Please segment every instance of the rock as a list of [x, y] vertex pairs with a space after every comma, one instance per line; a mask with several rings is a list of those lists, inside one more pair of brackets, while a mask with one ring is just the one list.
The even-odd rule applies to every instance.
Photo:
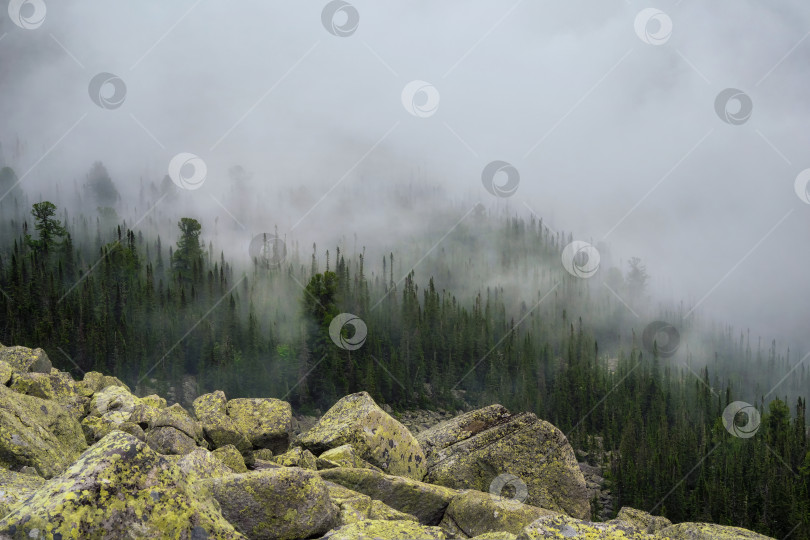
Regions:
[[195, 399], [192, 406], [195, 416], [200, 422], [207, 440], [211, 442], [213, 449], [228, 445], [233, 445], [244, 455], [252, 449], [252, 445], [245, 434], [240, 431], [233, 419], [227, 416], [227, 402], [224, 392], [218, 391], [202, 395]]
[[703, 523], [684, 522], [661, 529], [656, 534], [656, 538], [666, 538], [670, 540], [773, 540], [775, 539], [742, 528]]
[[89, 446], [95, 443], [111, 432], [117, 426], [114, 423], [100, 417], [94, 416], [88, 416], [81, 420], [81, 427], [86, 441]]
[[634, 527], [643, 532], [654, 533], [672, 525], [672, 522], [663, 516], [654, 516], [646, 512], [629, 507], [622, 507], [615, 519], [610, 521], [609, 523], [621, 522], [626, 523]]
[[297, 436], [307, 431], [317, 424], [319, 418], [315, 416], [300, 415], [298, 416], [294, 416], [291, 423], [292, 429], [292, 435]]
[[124, 387], [116, 385], [110, 385], [94, 393], [89, 408], [89, 415], [101, 417], [110, 412], [116, 412], [126, 414], [126, 420], [131, 415], [135, 408], [141, 401]]
[[511, 417], [509, 411], [500, 404], [494, 404], [487, 407], [469, 412], [440, 423], [429, 429], [420, 433], [417, 438], [426, 456], [428, 469], [433, 466], [442, 458], [440, 451], [469, 438], [485, 430], [507, 422]]
[[338, 507], [340, 511], [340, 526], [367, 519], [388, 520], [405, 520], [419, 522], [415, 516], [398, 511], [364, 494], [351, 490], [340, 485], [326, 481], [326, 485], [331, 499]]
[[160, 409], [151, 406], [145, 403], [137, 403], [134, 408], [128, 419], [131, 422], [138, 424], [143, 429], [148, 429], [154, 426], [154, 424], [160, 413]]
[[45, 480], [37, 476], [0, 469], [0, 518], [9, 514], [12, 507], [26, 499], [44, 484]]
[[254, 457], [256, 460], [272, 461], [274, 455], [272, 451], [268, 449], [257, 449], [253, 451]]
[[11, 469], [27, 465], [34, 467], [44, 478], [49, 478], [62, 472], [86, 449], [87, 445], [81, 426], [71, 414], [58, 403], [16, 393], [0, 384], [0, 467]]
[[46, 483], [0, 521], [0, 536], [16, 538], [37, 538], [40, 533], [49, 538], [212, 538], [233, 539], [242, 538], [220, 514], [214, 501], [205, 497], [195, 489], [190, 489], [179, 468], [130, 435], [114, 430], [80, 457], [67, 471]]
[[236, 473], [244, 473], [248, 471], [241, 453], [232, 445], [227, 445], [217, 448], [212, 452], [212, 456], [220, 461]]
[[325, 484], [316, 473], [297, 468], [281, 468], [256, 471], [246, 474], [236, 474], [224, 477], [201, 481], [202, 485], [211, 492], [221, 506], [222, 515], [240, 532], [252, 539], [290, 539], [309, 538], [325, 533], [338, 522], [338, 509], [332, 502]]
[[137, 424], [130, 422], [126, 421], [121, 423], [117, 425], [116, 429], [129, 434], [135, 437], [142, 442], [146, 442], [146, 436], [144, 430]]
[[12, 377], [9, 387], [17, 393], [28, 395], [50, 400], [55, 398], [55, 394], [50, 379], [49, 374], [39, 373], [15, 373]]
[[161, 454], [167, 454], [184, 455], [193, 451], [197, 446], [194, 440], [183, 432], [173, 427], [167, 426], [150, 429], [146, 436], [146, 443], [155, 451]]
[[338, 467], [361, 468], [366, 468], [382, 472], [382, 470], [359, 458], [356, 454], [353, 447], [347, 444], [328, 450], [320, 455], [317, 460], [317, 469], [325, 469]]
[[179, 403], [159, 410], [158, 415], [153, 424], [153, 429], [164, 427], [171, 427], [182, 432], [186, 435], [191, 438], [199, 445], [204, 441], [202, 428], [200, 423], [193, 419], [185, 409]]
[[299, 467], [312, 470], [317, 470], [317, 461], [314, 455], [307, 450], [297, 447], [291, 449], [283, 454], [273, 457], [272, 461], [282, 466], [289, 467]]
[[409, 521], [367, 520], [352, 523], [330, 532], [321, 539], [326, 540], [397, 540], [410, 539], [429, 540], [433, 539], [442, 540], [448, 538], [440, 528], [432, 526], [425, 526]]
[[506, 532], [518, 535], [525, 528], [541, 517], [556, 514], [547, 510], [527, 505], [515, 500], [476, 491], [468, 490], [460, 493], [453, 498], [446, 510], [440, 525], [444, 530], [456, 536], [461, 532], [465, 538], [492, 532]]
[[415, 437], [401, 424], [379, 408], [367, 392], [359, 392], [342, 398], [330, 409], [324, 415], [313, 428], [299, 437], [296, 443], [318, 455], [328, 450], [347, 444], [351, 445], [361, 458], [390, 474], [421, 480], [426, 472], [424, 454]]
[[112, 386], [118, 386], [124, 388], [127, 392], [131, 392], [130, 388], [124, 383], [116, 377], [104, 375], [98, 372], [92, 371], [84, 374], [83, 381], [82, 381], [88, 388], [94, 392], [98, 392]]
[[235, 472], [213, 453], [203, 448], [199, 447], [187, 454], [182, 456], [170, 456], [176, 463], [179, 468], [191, 482], [199, 480], [224, 477], [233, 474]]
[[227, 404], [227, 413], [236, 425], [239, 431], [246, 436], [254, 448], [266, 448], [271, 450], [275, 453], [282, 453], [288, 449], [290, 440], [292, 414], [290, 404], [281, 400], [270, 398], [259, 398], [247, 399], [241, 398], [229, 400]]
[[473, 537], [472, 540], [516, 540], [516, 535], [510, 533], [498, 532], [495, 533], [491, 532], [487, 533]]
[[49, 374], [51, 370], [52, 364], [44, 350], [38, 348], [33, 350], [22, 346], [14, 346], [0, 349], [0, 361], [6, 362], [11, 366], [12, 370], [18, 373], [38, 373]]
[[517, 536], [517, 540], [531, 540], [547, 538], [566, 538], [570, 537], [581, 538], [628, 540], [652, 540], [653, 537], [626, 524], [621, 525], [583, 521], [561, 514], [554, 516], [545, 516], [540, 518], [527, 527]]
[[89, 405], [93, 392], [87, 386], [82, 383], [75, 381], [69, 373], [62, 372], [53, 368], [49, 376], [51, 387], [53, 390], [55, 400], [61, 404], [79, 420], [87, 414]]
[[[551, 424], [539, 419], [531, 412], [511, 416], [505, 421], [500, 421], [487, 429], [485, 421], [481, 420], [482, 428], [477, 431], [458, 428], [466, 421], [441, 424], [422, 434], [422, 439], [433, 441], [427, 460], [432, 464], [424, 478], [425, 482], [461, 489], [473, 489], [486, 492], [502, 488], [497, 485], [509, 483], [523, 486], [526, 491], [525, 503], [534, 506], [586, 519], [590, 514], [590, 503], [584, 477], [579, 467], [573, 450], [562, 432]], [[460, 417], [475, 418], [475, 410]], [[441, 446], [452, 440], [457, 441], [445, 447]], [[469, 433], [469, 437], [456, 440]], [[510, 477], [515, 482], [505, 482]], [[478, 417], [486, 417], [484, 412]]]
[[162, 409], [167, 407], [167, 403], [165, 399], [161, 397], [156, 394], [150, 394], [139, 399], [144, 404], [156, 409]]
[[0, 384], [6, 385], [11, 379], [13, 372], [14, 372], [10, 364], [7, 362], [0, 360]]
[[367, 469], [353, 468], [337, 468], [319, 471], [320, 476], [324, 479], [369, 496], [374, 500], [378, 500], [399, 511], [416, 516], [420, 523], [428, 525], [438, 525], [452, 499], [457, 495], [457, 491], [449, 488], [433, 485], [402, 477], [388, 475]]

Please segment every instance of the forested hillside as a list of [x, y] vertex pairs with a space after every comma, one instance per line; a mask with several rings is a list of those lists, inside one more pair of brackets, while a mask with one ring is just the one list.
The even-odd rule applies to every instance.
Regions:
[[[498, 402], [515, 411], [532, 411], [563, 429], [573, 445], [607, 468], [619, 504], [650, 510], [676, 521], [705, 521], [743, 526], [777, 537], [810, 538], [810, 457], [805, 409], [810, 375], [794, 353], [765, 338], [690, 314], [688, 306], [662, 306], [651, 312], [645, 286], [648, 277], [641, 260], [611, 266], [608, 246], [600, 246], [603, 262], [593, 279], [578, 278], [564, 269], [560, 255], [572, 238], [549, 228], [541, 219], [478, 207], [443, 239], [423, 237], [374, 255], [359, 247], [313, 245], [311, 249], [270, 232], [255, 237], [250, 252], [225, 255], [226, 246], [213, 245], [199, 216], [163, 214], [130, 226], [113, 208], [119, 196], [100, 163], [89, 174], [85, 195], [99, 211], [73, 215], [48, 200], [33, 200], [18, 188], [0, 203], [0, 343], [43, 347], [57, 366], [78, 376], [92, 369], [118, 376], [141, 393], [156, 390], [180, 400], [178, 388], [192, 380], [199, 394], [221, 388], [229, 397], [262, 396], [284, 398], [298, 411], [320, 412], [342, 396], [362, 390], [397, 410], [420, 408], [461, 409]], [[753, 437], [733, 436], [723, 423], [723, 412], [735, 400], [754, 404], [756, 411], [735, 419], [739, 427], [749, 426], [757, 411], [762, 418]], [[680, 335], [663, 350], [643, 334], [657, 320], [670, 324]], [[14, 184], [15, 174], [8, 167], [1, 172], [0, 192]], [[154, 195], [167, 196], [165, 184]]]

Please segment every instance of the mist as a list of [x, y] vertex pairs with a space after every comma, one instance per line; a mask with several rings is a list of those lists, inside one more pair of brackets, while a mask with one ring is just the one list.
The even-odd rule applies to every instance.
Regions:
[[[501, 3], [353, 2], [360, 22], [347, 36], [333, 35], [323, 22], [324, 3], [287, 4], [260, 2], [105, 3], [96, 0], [68, 5], [49, 2], [40, 27], [21, 29], [4, 10], [0, 25], [0, 139], [3, 163], [16, 169], [22, 189], [35, 201], [73, 192], [95, 161], [103, 161], [121, 194], [119, 214], [131, 223], [163, 215], [171, 226], [183, 214], [203, 222], [203, 237], [230, 256], [248, 258], [247, 247], [255, 234], [275, 231], [303, 247], [369, 249], [374, 271], [379, 257], [415, 237], [438, 250], [479, 203], [495, 214], [542, 217], [547, 226], [598, 246], [623, 271], [630, 256], [641, 257], [651, 275], [650, 304], [681, 301], [701, 314], [805, 350], [809, 347], [805, 324], [809, 318], [806, 244], [810, 210], [793, 188], [798, 174], [809, 166], [806, 86], [810, 8], [797, 0], [776, 5], [723, 1], [707, 6], [697, 2]], [[198, 155], [208, 168], [203, 185], [149, 207], [141, 193], [162, 181], [173, 158], [182, 151]], [[510, 197], [494, 197], [482, 184], [482, 169], [495, 159], [510, 163], [519, 173], [519, 186]], [[645, 42], [633, 26], [642, 9], [660, 8], [672, 21], [672, 33], [658, 45]], [[721, 119], [714, 102], [727, 87], [739, 89], [752, 99], [751, 117], [735, 125]], [[115, 74], [127, 87], [121, 96], [100, 87], [94, 96], [119, 99], [105, 108], [94, 103], [90, 84], [99, 73]], [[423, 93], [403, 101], [402, 92], [411, 81], [427, 81], [439, 104]], [[420, 264], [425, 248], [410, 251], [401, 268]], [[652, 20], [646, 28], [648, 42], [664, 29]], [[339, 27], [352, 21], [337, 13], [333, 21]], [[24, 6], [23, 17], [32, 16], [33, 2]], [[470, 289], [488, 286], [475, 278]]]

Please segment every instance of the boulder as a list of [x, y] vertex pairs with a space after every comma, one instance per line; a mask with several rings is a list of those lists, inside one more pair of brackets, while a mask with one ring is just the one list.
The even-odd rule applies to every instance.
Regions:
[[388, 475], [368, 469], [354, 468], [336, 468], [319, 471], [320, 476], [324, 479], [369, 496], [401, 512], [415, 516], [421, 524], [432, 525], [438, 525], [452, 499], [457, 495], [458, 491], [444, 487], [433, 485], [402, 477]]
[[85, 385], [80, 382], [75, 381], [69, 373], [63, 372], [53, 368], [50, 373], [49, 377], [55, 400], [61, 404], [79, 420], [87, 414], [93, 392]]
[[274, 455], [272, 451], [268, 449], [257, 449], [253, 451], [254, 458], [258, 460], [271, 461]]
[[649, 513], [629, 507], [622, 507], [614, 520], [609, 521], [609, 523], [618, 524], [617, 522], [622, 522], [633, 526], [643, 532], [654, 533], [672, 525], [670, 520], [662, 516], [654, 516]]
[[361, 468], [366, 468], [382, 472], [382, 470], [358, 457], [352, 446], [347, 444], [328, 450], [320, 455], [317, 459], [316, 463], [318, 469], [325, 469], [338, 467]]
[[290, 403], [272, 398], [256, 398], [250, 399], [240, 398], [227, 401], [227, 414], [233, 420], [239, 431], [245, 435], [254, 448], [267, 448], [276, 453], [282, 453], [289, 447], [292, 415]]
[[0, 469], [0, 518], [6, 516], [15, 505], [26, 499], [44, 484], [45, 480], [37, 476], [23, 473]]
[[55, 398], [55, 393], [51, 384], [50, 375], [43, 373], [13, 373], [11, 380], [10, 388], [18, 393], [50, 400]]
[[334, 448], [348, 444], [352, 446], [359, 457], [389, 474], [421, 480], [426, 472], [424, 454], [415, 437], [401, 424], [381, 409], [367, 392], [359, 392], [342, 398], [330, 409], [324, 415], [313, 428], [299, 437], [296, 444], [302, 446], [317, 455]]
[[478, 491], [468, 490], [460, 493], [453, 498], [446, 510], [440, 525], [443, 529], [454, 536], [471, 537], [487, 533], [506, 532], [517, 535], [525, 528], [541, 517], [557, 514], [547, 510], [523, 504], [518, 501]]
[[323, 534], [338, 523], [338, 509], [331, 501], [327, 487], [316, 473], [297, 468], [278, 468], [233, 475], [201, 481], [202, 486], [214, 496], [221, 506], [222, 515], [240, 532], [252, 539], [269, 539], [288, 540], [315, 537]]
[[317, 461], [314, 455], [310, 451], [299, 447], [295, 447], [280, 455], [272, 457], [272, 461], [282, 466], [289, 467], [299, 467], [312, 470], [317, 470]]
[[516, 540], [516, 535], [510, 533], [500, 532], [495, 533], [491, 532], [475, 536], [470, 540]]
[[233, 539], [242, 538], [219, 513], [215, 502], [189, 486], [179, 468], [130, 435], [114, 430], [86, 452], [61, 475], [51, 479], [0, 521], [0, 536], [20, 539], [37, 538], [40, 533], [49, 538], [212, 538]]
[[451, 419], [440, 423], [418, 434], [417, 439], [425, 453], [428, 468], [432, 467], [441, 457], [441, 451], [457, 443], [467, 439], [485, 430], [508, 421], [511, 416], [510, 412], [500, 404], [495, 404], [462, 414]]
[[684, 522], [661, 529], [656, 534], [656, 538], [666, 538], [670, 540], [775, 540], [771, 537], [765, 536], [746, 529], [736, 527], [726, 526], [704, 523]]
[[408, 539], [431, 540], [441, 540], [449, 538], [440, 528], [432, 526], [426, 526], [410, 521], [364, 520], [352, 523], [330, 532], [321, 539], [324, 540], [399, 540]]
[[34, 467], [43, 477], [49, 478], [62, 472], [86, 449], [87, 445], [81, 426], [65, 408], [55, 402], [16, 393], [0, 384], [0, 467], [11, 469], [26, 465]]
[[10, 364], [7, 362], [0, 360], [0, 384], [7, 385], [11, 379], [12, 375], [14, 372]]
[[227, 414], [227, 400], [223, 391], [216, 391], [212, 393], [201, 395], [195, 399], [192, 406], [195, 417], [199, 420], [204, 431], [205, 438], [210, 442], [213, 448], [217, 448], [228, 445], [234, 445], [241, 453], [246, 454], [252, 449], [252, 445], [245, 434], [241, 432], [234, 421]]
[[126, 388], [116, 385], [111, 385], [99, 390], [95, 391], [89, 406], [89, 415], [101, 417], [108, 413], [113, 412], [121, 413], [126, 415], [125, 420], [128, 420], [135, 408], [141, 401]]
[[203, 448], [199, 447], [187, 454], [182, 456], [168, 456], [168, 459], [173, 460], [182, 472], [190, 482], [206, 479], [215, 478], [219, 478], [233, 474], [235, 472], [213, 453]]
[[564, 515], [560, 514], [555, 516], [545, 516], [540, 518], [527, 527], [517, 536], [517, 540], [531, 540], [549, 538], [582, 538], [628, 540], [652, 540], [653, 537], [626, 524], [620, 525], [583, 521]]
[[[550, 423], [539, 419], [531, 412], [509, 416], [507, 421], [500, 420], [489, 428], [483, 427], [477, 431], [458, 428], [459, 422], [452, 421], [435, 426], [421, 439], [434, 441], [427, 461], [432, 464], [424, 478], [426, 482], [459, 489], [471, 489], [498, 494], [508, 485], [525, 491], [521, 500], [527, 504], [579, 518], [587, 518], [590, 514], [590, 503], [584, 477], [578, 465], [574, 452], [563, 433]], [[458, 440], [448, 446], [442, 447], [449, 440]], [[465, 433], [470, 435], [458, 441]], [[470, 413], [461, 416], [475, 417]], [[447, 435], [440, 433], [447, 428]]]
[[361, 493], [351, 490], [340, 485], [326, 481], [326, 485], [331, 499], [338, 507], [340, 512], [340, 526], [367, 519], [386, 520], [405, 520], [419, 522], [415, 516], [398, 511], [381, 502]]
[[51, 370], [52, 366], [51, 362], [46, 353], [40, 348], [35, 349], [19, 346], [0, 348], [0, 360], [8, 363], [14, 372], [21, 373], [38, 373], [49, 374]]
[[248, 471], [242, 454], [232, 445], [227, 445], [215, 449], [212, 453], [212, 457], [219, 460], [228, 467], [235, 473], [243, 473]]
[[156, 394], [152, 394], [140, 398], [141, 403], [142, 403], [156, 409], [162, 409], [167, 407], [167, 401], [162, 397]]
[[129, 392], [131, 392], [130, 388], [124, 383], [116, 377], [101, 374], [101, 373], [93, 371], [84, 374], [83, 381], [84, 385], [94, 392], [97, 392], [105, 389], [111, 386], [118, 386], [123, 388]]
[[160, 409], [154, 407], [146, 403], [137, 403], [134, 408], [128, 419], [131, 422], [138, 424], [143, 429], [148, 429], [154, 426], [154, 424], [160, 413]]
[[183, 432], [173, 427], [166, 426], [151, 429], [146, 435], [146, 442], [150, 448], [161, 454], [185, 455], [193, 451], [197, 446], [194, 440]]
[[186, 435], [194, 440], [196, 444], [201, 445], [204, 441], [202, 428], [199, 422], [193, 419], [185, 409], [179, 403], [159, 410], [157, 417], [154, 421], [152, 427], [154, 429], [164, 427], [171, 427], [182, 432]]

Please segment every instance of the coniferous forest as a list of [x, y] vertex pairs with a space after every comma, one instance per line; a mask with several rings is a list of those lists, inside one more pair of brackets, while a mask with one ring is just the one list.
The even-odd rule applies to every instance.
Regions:
[[[57, 197], [34, 199], [16, 185], [16, 173], [6, 166], [0, 173], [0, 192], [13, 191], [0, 204], [0, 343], [44, 348], [55, 365], [78, 378], [91, 369], [118, 376], [141, 394], [157, 391], [181, 402], [184, 386], [199, 394], [221, 388], [229, 397], [263, 396], [287, 399], [299, 413], [320, 414], [344, 394], [364, 390], [396, 411], [415, 409], [467, 409], [498, 402], [515, 411], [531, 411], [561, 428], [573, 445], [604, 467], [618, 505], [645, 509], [677, 521], [707, 521], [745, 527], [779, 538], [810, 538], [810, 452], [806, 405], [810, 374], [796, 354], [764, 336], [690, 314], [688, 305], [659, 306], [651, 313], [637, 306], [648, 305], [646, 268], [638, 258], [613, 265], [608, 262], [609, 246], [602, 246], [603, 264], [594, 280], [584, 280], [567, 273], [559, 261], [570, 236], [552, 229], [537, 215], [479, 206], [433, 250], [435, 238], [420, 237], [372, 255], [359, 244], [299, 246], [296, 240], [267, 232], [255, 237], [249, 253], [234, 253], [212, 241], [200, 215], [172, 215], [170, 207], [135, 224], [119, 217], [118, 191], [101, 163], [95, 164], [78, 196], [92, 201], [98, 211], [70, 214]], [[725, 409], [738, 400], [756, 408], [732, 420], [741, 429], [760, 416], [754, 437], [734, 436], [722, 420]], [[660, 320], [677, 329], [679, 338], [665, 347], [645, 337], [645, 329]], [[164, 181], [145, 195], [149, 207], [159, 198], [180, 196]], [[333, 320], [349, 313], [362, 322], [345, 325], [335, 335]]]

